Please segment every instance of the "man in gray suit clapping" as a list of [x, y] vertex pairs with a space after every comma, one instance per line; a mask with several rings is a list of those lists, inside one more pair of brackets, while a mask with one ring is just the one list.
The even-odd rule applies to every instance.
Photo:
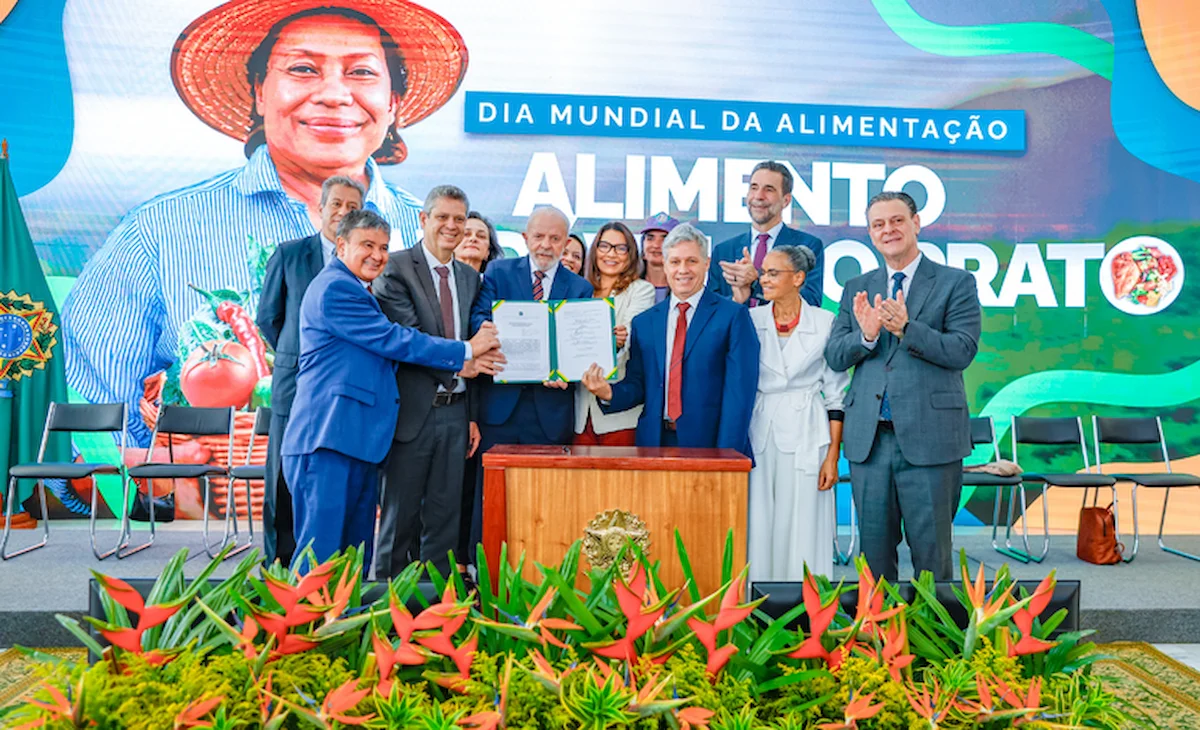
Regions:
[[938, 581], [952, 579], [952, 523], [960, 500], [962, 459], [970, 452], [969, 413], [962, 373], [976, 355], [981, 326], [981, 315], [975, 279], [967, 272], [942, 266], [922, 256], [917, 245], [920, 222], [914, 200], [904, 192], [883, 192], [870, 199], [867, 216], [871, 240], [887, 265], [850, 280], [845, 287], [835, 323], [824, 353], [829, 364], [836, 372], [856, 368], [845, 402], [844, 452], [851, 465], [853, 495], [859, 516], [862, 551], [874, 573], [894, 582], [898, 576], [897, 548], [901, 539], [901, 521], [911, 550], [914, 573], [930, 570]]

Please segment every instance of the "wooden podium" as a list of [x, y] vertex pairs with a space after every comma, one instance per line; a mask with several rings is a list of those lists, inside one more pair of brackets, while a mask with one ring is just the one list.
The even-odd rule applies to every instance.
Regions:
[[746, 556], [749, 459], [733, 449], [713, 449], [497, 445], [483, 455], [483, 544], [494, 581], [497, 574], [501, 544], [507, 543], [510, 563], [514, 564], [524, 551], [529, 578], [537, 576], [532, 563], [559, 564], [570, 544], [584, 537], [585, 526], [602, 511], [618, 509], [633, 513], [644, 522], [650, 533], [649, 557], [662, 563], [661, 577], [667, 588], [681, 587], [684, 578], [675, 548], [674, 531], [680, 530], [700, 590], [706, 594], [720, 588], [722, 555], [727, 531], [733, 530], [735, 565], [744, 564]]

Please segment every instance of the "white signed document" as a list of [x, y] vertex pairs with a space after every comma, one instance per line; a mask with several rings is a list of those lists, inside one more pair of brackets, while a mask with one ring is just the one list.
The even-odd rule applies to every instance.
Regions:
[[614, 311], [610, 299], [564, 300], [557, 308], [554, 314], [555, 322], [556, 370], [563, 379], [572, 382], [580, 381], [585, 371], [594, 363], [599, 365], [605, 374], [613, 373], [616, 368], [616, 351], [614, 333]]
[[551, 345], [549, 334], [550, 311], [546, 301], [508, 301], [497, 302], [493, 309], [492, 316], [506, 361], [496, 381], [505, 383], [540, 382], [547, 380], [552, 372]]
[[506, 362], [495, 382], [508, 383], [523, 383], [553, 380], [579, 381], [586, 370], [594, 363], [599, 364], [605, 373], [616, 373], [616, 351], [613, 331], [614, 310], [610, 299], [588, 299], [584, 300], [529, 301], [504, 300], [496, 303], [492, 314]]

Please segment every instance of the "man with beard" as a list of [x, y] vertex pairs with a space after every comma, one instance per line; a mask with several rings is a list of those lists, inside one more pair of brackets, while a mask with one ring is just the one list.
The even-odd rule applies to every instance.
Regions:
[[[816, 261], [801, 290], [802, 299], [814, 306], [821, 307], [823, 295], [823, 245], [819, 238], [783, 225], [782, 213], [792, 204], [793, 176], [786, 166], [774, 161], [765, 161], [756, 165], [751, 175], [746, 204], [752, 223], [749, 230], [713, 247], [707, 287], [711, 291], [755, 307], [764, 303], [758, 278], [767, 252], [778, 245], [805, 246], [815, 254]], [[749, 286], [749, 298], [736, 292], [735, 288]]]

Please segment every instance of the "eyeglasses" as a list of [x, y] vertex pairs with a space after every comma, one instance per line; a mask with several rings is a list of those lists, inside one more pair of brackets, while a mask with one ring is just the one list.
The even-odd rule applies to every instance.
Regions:
[[599, 253], [608, 253], [615, 250], [618, 253], [624, 255], [630, 253], [630, 247], [626, 244], [615, 244], [601, 241], [594, 246]]
[[769, 278], [774, 279], [783, 276], [784, 274], [795, 273], [796, 269], [777, 270], [779, 269], [766, 269], [761, 272], [761, 278]]

